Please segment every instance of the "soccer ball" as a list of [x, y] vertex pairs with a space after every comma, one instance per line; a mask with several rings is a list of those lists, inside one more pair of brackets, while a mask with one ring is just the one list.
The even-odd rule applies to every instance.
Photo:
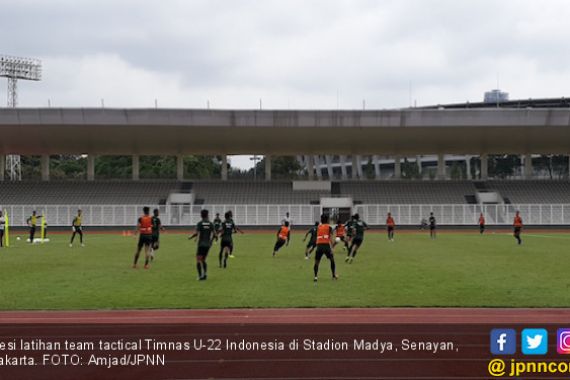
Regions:
[[19, 237], [17, 237], [17, 240], [20, 241], [22, 239]]
[[335, 241], [338, 243], [342, 240], [341, 239], [340, 237], [336, 237]]

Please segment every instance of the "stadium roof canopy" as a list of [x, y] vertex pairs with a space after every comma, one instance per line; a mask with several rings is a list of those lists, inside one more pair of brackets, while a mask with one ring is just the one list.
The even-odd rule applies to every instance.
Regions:
[[322, 111], [158, 109], [56, 108], [20, 108], [16, 109], [0, 109], [0, 154], [44, 155], [49, 154], [137, 155], [213, 154], [266, 154], [285, 155], [308, 154], [378, 154], [382, 155], [457, 154], [531, 153], [566, 154], [570, 153], [570, 109], [554, 108], [528, 109], [413, 109], [378, 111]]
[[433, 105], [418, 107], [421, 109], [463, 109], [494, 108], [510, 108], [514, 109], [533, 108], [565, 108], [570, 109], [570, 98], [561, 97], [563, 98], [549, 98], [527, 99], [500, 101], [496, 103], [482, 102], [471, 102]]

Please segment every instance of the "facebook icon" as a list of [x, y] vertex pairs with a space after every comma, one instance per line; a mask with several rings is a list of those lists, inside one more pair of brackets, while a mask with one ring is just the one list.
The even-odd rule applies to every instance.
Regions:
[[490, 341], [491, 353], [494, 355], [511, 355], [515, 354], [516, 350], [516, 333], [514, 329], [493, 329], [491, 332]]

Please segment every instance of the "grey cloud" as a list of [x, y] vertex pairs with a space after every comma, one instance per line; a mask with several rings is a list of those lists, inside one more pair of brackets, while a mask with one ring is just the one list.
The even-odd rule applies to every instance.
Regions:
[[[116, 56], [134, 68], [144, 70], [157, 77], [155, 88], [165, 76], [176, 80], [179, 92], [191, 99], [217, 95], [226, 103], [233, 102], [237, 108], [253, 102], [240, 97], [262, 96], [280, 100], [276, 107], [287, 107], [283, 100], [294, 97], [304, 108], [332, 106], [337, 90], [343, 94], [343, 105], [357, 105], [363, 97], [372, 96], [370, 104], [405, 107], [408, 103], [408, 85], [411, 81], [423, 104], [465, 100], [467, 96], [479, 101], [483, 91], [494, 85], [491, 79], [499, 72], [512, 87], [515, 96], [530, 97], [528, 86], [516, 82], [522, 77], [530, 83], [545, 83], [536, 92], [541, 94], [560, 90], [568, 80], [570, 51], [564, 48], [570, 34], [565, 24], [570, 14], [570, 3], [559, 0], [538, 3], [530, 0], [389, 0], [265, 0], [115, 1], [110, 0], [98, 1], [3, 1], [0, 16], [0, 32], [3, 52], [56, 60], [60, 58], [78, 62], [100, 55]], [[51, 91], [66, 99], [70, 86], [76, 86], [79, 94], [84, 82], [59, 84], [52, 81], [39, 97]], [[129, 98], [131, 89], [122, 87], [122, 97]], [[557, 75], [562, 84], [553, 83]], [[38, 86], [28, 86], [34, 92]]]

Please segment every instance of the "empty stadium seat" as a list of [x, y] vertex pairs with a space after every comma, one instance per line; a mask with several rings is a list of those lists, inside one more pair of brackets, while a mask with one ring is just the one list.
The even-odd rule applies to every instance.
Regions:
[[361, 202], [364, 204], [466, 204], [465, 196], [475, 194], [476, 190], [472, 182], [464, 181], [459, 182], [451, 181], [395, 181], [391, 182], [387, 181], [383, 182], [378, 181], [376, 182], [344, 182], [340, 184], [342, 194], [347, 195], [351, 195], [355, 202]]
[[154, 205], [159, 204], [167, 198], [170, 192], [180, 191], [184, 184], [171, 181], [162, 181], [158, 182], [144, 181], [136, 182], [130, 181], [104, 182], [94, 182], [0, 182], [0, 204], [9, 205], [59, 204], [63, 205], [74, 204], [101, 204], [105, 205], [122, 204]]
[[294, 191], [292, 187], [292, 182], [218, 182], [195, 182], [193, 186], [193, 191], [196, 199], [205, 204], [309, 204], [315, 201], [319, 201], [321, 197], [330, 196], [330, 192], [322, 191]]

